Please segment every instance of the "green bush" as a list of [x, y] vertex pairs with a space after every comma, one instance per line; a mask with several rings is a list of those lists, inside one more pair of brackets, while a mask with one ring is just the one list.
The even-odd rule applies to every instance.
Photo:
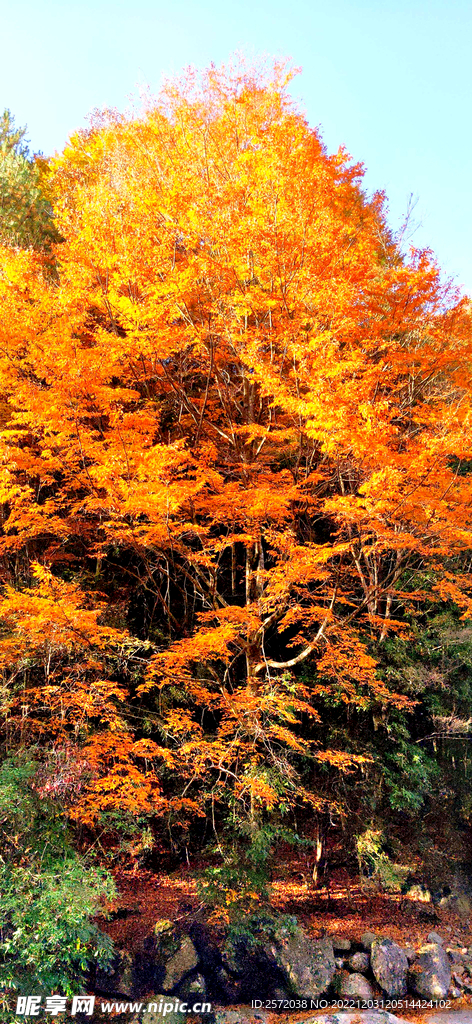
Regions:
[[39, 796], [34, 787], [37, 766], [28, 754], [7, 759], [0, 765], [0, 987], [29, 994], [59, 992], [69, 995], [84, 990], [87, 972], [94, 963], [104, 967], [113, 957], [112, 941], [98, 930], [92, 919], [103, 907], [103, 901], [115, 895], [114, 883], [105, 871], [88, 862], [73, 849], [61, 808]]

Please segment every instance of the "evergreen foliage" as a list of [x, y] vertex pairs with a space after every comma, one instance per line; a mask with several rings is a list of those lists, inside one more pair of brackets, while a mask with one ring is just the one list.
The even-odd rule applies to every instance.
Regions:
[[5, 109], [0, 119], [0, 242], [21, 247], [49, 251], [52, 245], [61, 239], [53, 223], [51, 202], [47, 194], [48, 164], [42, 157], [31, 157], [25, 138], [27, 128], [15, 128], [14, 119], [9, 110]]
[[86, 862], [74, 848], [61, 807], [39, 795], [36, 787], [38, 766], [30, 754], [23, 751], [13, 757], [6, 756], [0, 767], [0, 989], [42, 994], [57, 991], [68, 993], [83, 991], [87, 973], [94, 965], [106, 965], [112, 957], [113, 949], [110, 939], [98, 930], [92, 919], [116, 893], [112, 880], [102, 868]]

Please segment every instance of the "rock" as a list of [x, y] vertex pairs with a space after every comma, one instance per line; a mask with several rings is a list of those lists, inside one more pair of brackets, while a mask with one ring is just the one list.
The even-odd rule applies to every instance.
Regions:
[[257, 932], [252, 935], [242, 935], [227, 939], [222, 952], [223, 966], [227, 973], [229, 978], [234, 977], [238, 983], [239, 995], [239, 1001], [248, 1002], [254, 999], [264, 1000], [273, 997], [274, 988], [285, 988], [286, 976], [273, 950], [277, 929], [274, 924], [274, 932], [272, 938], [265, 932]]
[[249, 1006], [243, 1005], [236, 1010], [217, 1008], [209, 1018], [207, 1014], [197, 1017], [197, 1020], [213, 1024], [256, 1024], [266, 1024], [267, 1020], [267, 1013], [262, 1009], [255, 1009]]
[[153, 930], [153, 934], [145, 939], [140, 950], [135, 957], [134, 970], [136, 985], [136, 991], [147, 991], [152, 989], [169, 993], [198, 965], [198, 954], [189, 935], [182, 935], [170, 920], [159, 920]]
[[120, 974], [119, 987], [118, 992], [132, 999], [135, 990], [133, 966], [131, 956], [126, 956], [127, 961]]
[[468, 896], [461, 895], [456, 898], [455, 906], [454, 908], [460, 917], [464, 920], [470, 916], [472, 912], [472, 902]]
[[272, 957], [273, 961], [283, 974], [286, 985], [292, 995], [298, 998], [313, 998], [327, 991], [335, 973], [335, 961], [332, 943], [329, 939], [313, 940], [298, 926], [294, 932], [281, 927], [274, 941], [267, 944], [266, 949]]
[[370, 951], [373, 941], [380, 937], [376, 934], [367, 930], [361, 937], [361, 943], [363, 947], [366, 951]]
[[356, 1000], [360, 1002], [367, 1000], [372, 1000], [373, 996], [373, 991], [371, 986], [367, 979], [362, 974], [356, 973], [350, 974], [346, 972], [342, 972], [339, 988], [339, 996], [343, 998]]
[[169, 946], [175, 938], [175, 931], [173, 922], [168, 919], [160, 919], [154, 924], [153, 932], [159, 945], [165, 945]]
[[273, 989], [272, 998], [281, 1001], [290, 998], [290, 996], [287, 990], [280, 987], [281, 988], [277, 987]]
[[241, 992], [241, 980], [233, 979], [224, 966], [216, 969], [213, 975], [214, 984], [222, 1002], [231, 1004], [236, 1003], [240, 1000]]
[[431, 931], [427, 937], [427, 942], [436, 944], [443, 945], [444, 941], [442, 937], [435, 931]]
[[347, 962], [350, 969], [357, 973], [364, 974], [368, 972], [370, 967], [370, 959], [368, 954], [364, 952], [357, 952], [350, 957]]
[[345, 962], [345, 958], [335, 957], [335, 964], [337, 969], [339, 970], [344, 969]]
[[456, 999], [462, 997], [462, 990], [453, 986], [450, 990], [449, 994], [452, 998]]
[[132, 916], [138, 916], [141, 912], [141, 904], [137, 901], [125, 907], [120, 907], [113, 911], [109, 915], [109, 920], [114, 921], [125, 920]]
[[158, 962], [156, 951], [156, 941], [154, 935], [149, 935], [143, 941], [141, 947], [136, 951], [133, 961], [133, 967], [134, 995], [138, 996], [149, 991], [160, 991], [164, 970], [162, 964]]
[[95, 986], [98, 992], [123, 995], [132, 1000], [135, 989], [133, 982], [133, 963], [131, 955], [123, 952], [114, 958], [107, 969], [97, 969], [95, 979]]
[[404, 948], [403, 946], [404, 952], [405, 954], [410, 964], [415, 958], [416, 956], [416, 949], [412, 946], [405, 946]]
[[352, 944], [350, 940], [342, 937], [331, 936], [332, 945], [335, 952], [350, 952]]
[[233, 1010], [220, 1009], [215, 1011], [214, 1016], [214, 1020], [215, 1024], [250, 1024], [249, 1010], [247, 1014], [239, 1009], [237, 1011]]
[[375, 939], [372, 944], [371, 951], [371, 964], [374, 977], [382, 989], [388, 996], [397, 998], [405, 995], [407, 991], [406, 981], [408, 969], [408, 960], [403, 950], [391, 939]]
[[466, 1008], [454, 1010], [453, 1014], [449, 1011], [437, 1012], [437, 1011], [421, 1019], [426, 1023], [424, 1024], [451, 1024], [452, 1020], [456, 1024], [472, 1024], [472, 1014], [470, 1006]]
[[409, 977], [409, 983], [414, 992], [425, 999], [442, 999], [446, 997], [451, 981], [451, 965], [445, 950], [437, 943], [427, 943], [419, 948], [416, 958], [410, 966]]
[[188, 973], [198, 965], [198, 955], [192, 941], [189, 936], [183, 936], [179, 941], [179, 945], [175, 953], [166, 961], [164, 978], [162, 982], [162, 988], [165, 993], [170, 993]]
[[221, 952], [222, 961], [224, 968], [232, 974], [239, 976], [243, 975], [250, 967], [249, 963], [254, 951], [254, 942], [245, 937], [239, 937], [237, 938], [227, 938]]
[[423, 904], [417, 911], [417, 918], [418, 922], [423, 922], [431, 924], [436, 924], [441, 920], [435, 910], [433, 905]]
[[453, 963], [462, 963], [461, 949], [454, 946], [449, 945], [445, 947], [445, 948], [450, 958]]
[[199, 922], [193, 922], [189, 930], [190, 937], [197, 951], [200, 963], [204, 973], [217, 969], [222, 963], [222, 958], [220, 949], [210, 929], [206, 924]]
[[178, 997], [181, 1001], [185, 1001], [192, 1004], [196, 1001], [206, 1000], [206, 984], [205, 977], [200, 973], [193, 973], [188, 975], [178, 986]]

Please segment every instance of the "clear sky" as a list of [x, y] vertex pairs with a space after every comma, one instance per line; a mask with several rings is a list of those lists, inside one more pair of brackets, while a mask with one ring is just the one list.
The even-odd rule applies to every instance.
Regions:
[[472, 0], [330, 0], [228, 0], [134, 0], [47, 0], [0, 0], [0, 107], [10, 107], [18, 124], [28, 123], [31, 146], [48, 154], [61, 148], [72, 130], [83, 125], [88, 111], [105, 106], [124, 109], [144, 85], [157, 92], [163, 75], [174, 73], [191, 64], [201, 67], [226, 61], [234, 51], [290, 57], [304, 70], [291, 89], [302, 102], [311, 124], [320, 127], [329, 152], [344, 144], [353, 157], [366, 165], [368, 190], [385, 189], [389, 199], [391, 226], [398, 227], [411, 193], [418, 199], [413, 219], [419, 225], [411, 241], [419, 247], [431, 246], [447, 274], [472, 293], [472, 205], [469, 199], [472, 175], [471, 96], [472, 60]]

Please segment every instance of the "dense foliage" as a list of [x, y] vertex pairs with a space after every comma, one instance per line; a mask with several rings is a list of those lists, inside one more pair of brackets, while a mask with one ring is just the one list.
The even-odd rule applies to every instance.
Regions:
[[10, 110], [5, 110], [0, 120], [0, 242], [32, 247], [45, 251], [49, 250], [52, 244], [59, 242], [60, 238], [52, 218], [52, 206], [48, 196], [47, 179], [48, 169], [47, 162], [40, 157], [32, 157], [25, 141], [26, 128], [16, 129]]
[[91, 919], [104, 908], [106, 900], [114, 896], [114, 885], [103, 870], [84, 861], [73, 848], [62, 811], [41, 790], [38, 766], [29, 754], [22, 752], [14, 757], [6, 757], [0, 768], [0, 988], [31, 992], [60, 991], [68, 993], [82, 990], [89, 970], [96, 965], [107, 965], [112, 955], [112, 944], [106, 935], [101, 934]]
[[[135, 120], [110, 114], [76, 136], [47, 170], [59, 236], [52, 279], [49, 255], [11, 229], [3, 249], [0, 281], [1, 497], [2, 630], [0, 644], [5, 752], [35, 748], [38, 794], [58, 805], [72, 827], [106, 835], [109, 848], [186, 850], [213, 844], [225, 861], [202, 886], [232, 899], [235, 857], [247, 868], [247, 902], [263, 889], [265, 867], [278, 841], [310, 843], [319, 863], [328, 824], [347, 835], [352, 852], [368, 858], [387, 822], [420, 810], [434, 791], [439, 762], [424, 737], [468, 716], [471, 516], [471, 328], [468, 302], [443, 281], [429, 252], [403, 252], [387, 225], [383, 195], [367, 198], [360, 168], [342, 150], [331, 157], [289, 97], [287, 68], [276, 65], [269, 73], [239, 68], [173, 83]], [[24, 160], [18, 139], [11, 150], [18, 165]], [[62, 884], [73, 886], [74, 861]]]

